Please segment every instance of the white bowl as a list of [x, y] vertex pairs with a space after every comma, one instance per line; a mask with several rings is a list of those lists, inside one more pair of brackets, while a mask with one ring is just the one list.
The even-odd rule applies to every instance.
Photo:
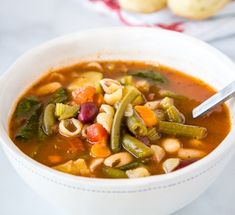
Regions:
[[206, 44], [190, 37], [175, 32], [145, 28], [112, 28], [108, 29], [91, 30], [70, 35], [51, 41], [36, 48], [22, 56], [3, 76], [0, 83], [0, 136], [3, 148], [12, 165], [23, 179], [38, 193], [59, 206], [67, 209], [70, 214], [100, 214], [104, 215], [127, 214], [139, 214], [158, 215], [171, 213], [181, 208], [199, 196], [220, 174], [230, 157], [235, 146], [234, 141], [235, 134], [234, 123], [234, 110], [233, 99], [228, 103], [232, 122], [232, 128], [229, 134], [221, 144], [211, 153], [201, 160], [181, 170], [168, 174], [138, 179], [97, 179], [78, 177], [59, 172], [45, 166], [33, 160], [21, 152], [14, 144], [8, 136], [8, 119], [17, 98], [29, 85], [50, 69], [73, 64], [85, 60], [141, 60], [157, 62], [178, 69], [203, 80], [218, 90], [235, 79], [235, 68], [233, 63], [226, 57], [218, 51]]

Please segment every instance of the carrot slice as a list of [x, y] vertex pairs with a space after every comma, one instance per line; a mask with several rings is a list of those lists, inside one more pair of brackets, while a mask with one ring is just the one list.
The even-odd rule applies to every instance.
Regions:
[[152, 127], [156, 125], [157, 125], [158, 122], [156, 117], [154, 113], [149, 107], [143, 106], [135, 106], [135, 109], [140, 116], [143, 120], [147, 127]]
[[110, 154], [111, 156], [111, 152], [109, 148], [106, 144], [100, 143], [96, 143], [98, 144], [94, 144], [91, 148], [91, 151], [90, 152], [92, 157], [100, 158], [104, 158], [109, 156]]

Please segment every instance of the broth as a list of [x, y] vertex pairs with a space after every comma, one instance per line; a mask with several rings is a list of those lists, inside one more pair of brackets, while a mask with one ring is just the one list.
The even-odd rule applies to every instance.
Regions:
[[[132, 76], [132, 85], [136, 86], [143, 95], [147, 101], [159, 101], [165, 98], [160, 93], [166, 93], [173, 92], [174, 107], [184, 116], [185, 122], [180, 122], [180, 124], [184, 124], [203, 127], [207, 129], [207, 133], [206, 137], [197, 139], [179, 135], [168, 134], [157, 131], [161, 137], [151, 141], [145, 135], [141, 137], [130, 132], [125, 124], [128, 117], [122, 117], [123, 130], [130, 135], [138, 139], [150, 149], [153, 144], [161, 147], [165, 153], [164, 158], [160, 161], [156, 161], [155, 153], [143, 158], [132, 156], [132, 162], [136, 162], [136, 168], [143, 168], [147, 170], [148, 174], [142, 176], [163, 174], [168, 172], [163, 163], [170, 158], [177, 159], [173, 162], [179, 162], [170, 172], [180, 168], [187, 159], [189, 164], [203, 157], [202, 155], [184, 158], [185, 151], [180, 151], [184, 154], [180, 156], [176, 146], [179, 144], [181, 149], [193, 149], [198, 153], [202, 152], [206, 155], [213, 151], [223, 140], [230, 130], [230, 116], [227, 108], [224, 104], [217, 107], [204, 116], [193, 120], [191, 113], [194, 107], [195, 107], [215, 93], [215, 90], [203, 82], [180, 72], [161, 65], [155, 66], [142, 62], [103, 61], [105, 62], [86, 63], [86, 62], [66, 68], [63, 68], [49, 73], [44, 77], [37, 81], [18, 101], [33, 95], [41, 103], [40, 112], [41, 122], [45, 115], [44, 111], [49, 102], [53, 93], [40, 93], [45, 85], [52, 83], [58, 83], [68, 91], [68, 98], [65, 103], [71, 105], [79, 105], [82, 107], [83, 102], [75, 102], [73, 93], [68, 89], [73, 81], [78, 79], [83, 74], [90, 71], [101, 72], [103, 75], [102, 79], [107, 78], [115, 80], [119, 80], [125, 76]], [[104, 170], [105, 165], [102, 160], [117, 152], [110, 149], [110, 135], [106, 130], [106, 145], [111, 153], [107, 156], [97, 156], [91, 155], [91, 148], [97, 144], [89, 140], [82, 136], [81, 132], [73, 137], [69, 137], [60, 132], [60, 120], [56, 119], [52, 126], [50, 135], [45, 134], [45, 127], [39, 131], [43, 133], [43, 138], [39, 140], [38, 135], [38, 130], [33, 129], [33, 135], [29, 135], [30, 138], [22, 138], [17, 136], [21, 131], [22, 127], [28, 119], [28, 113], [22, 116], [17, 116], [17, 108], [10, 121], [9, 128], [9, 134], [12, 140], [23, 152], [37, 161], [50, 167], [58, 166], [71, 160], [75, 161], [80, 158], [84, 161], [88, 173], [82, 175], [80, 170], [74, 172], [70, 172], [59, 168], [59, 170], [73, 174], [91, 177], [107, 178], [112, 176]], [[147, 71], [153, 71], [165, 77], [165, 83], [155, 82], [145, 77], [137, 77], [136, 72]], [[89, 167], [94, 159], [99, 160], [100, 164], [92, 172]], [[76, 132], [77, 127], [73, 124], [64, 126], [71, 132]], [[125, 173], [124, 169], [113, 166], [107, 171], [118, 170], [120, 174]], [[96, 89], [95, 95], [100, 94], [105, 97], [104, 90]], [[148, 130], [154, 127], [157, 130], [160, 121], [157, 115], [157, 125], [147, 127]], [[167, 147], [168, 145], [176, 147], [176, 151], [171, 152]], [[134, 112], [141, 118], [141, 113], [133, 106]], [[96, 118], [88, 123], [81, 123], [85, 125], [95, 124]], [[159, 108], [159, 111], [165, 116], [168, 112]], [[121, 146], [121, 152], [130, 152]], [[168, 114], [168, 118], [162, 121], [171, 121]], [[146, 123], [148, 119], [142, 120], [141, 123]], [[123, 145], [122, 135], [119, 141]], [[100, 104], [95, 103], [99, 110]], [[120, 89], [127, 89], [124, 85]], [[73, 116], [77, 120], [77, 113]], [[122, 100], [125, 95], [123, 90]], [[84, 83], [83, 88], [88, 84]], [[86, 99], [83, 95], [81, 99]], [[145, 105], [140, 104], [141, 108]], [[150, 110], [156, 114], [156, 111]], [[87, 98], [88, 103], [91, 101]], [[116, 105], [109, 105], [113, 107]], [[67, 123], [73, 123], [72, 121]]]

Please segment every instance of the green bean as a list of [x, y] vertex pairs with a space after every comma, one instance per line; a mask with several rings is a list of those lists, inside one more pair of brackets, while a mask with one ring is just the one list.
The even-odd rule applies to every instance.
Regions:
[[44, 111], [43, 120], [43, 129], [45, 133], [45, 134], [50, 135], [53, 133], [52, 128], [55, 123], [56, 123], [56, 119], [54, 114], [55, 112], [55, 104], [51, 104], [53, 103], [47, 105]]
[[120, 150], [120, 134], [121, 122], [125, 111], [129, 103], [131, 103], [140, 93], [135, 87], [131, 86], [127, 86], [127, 92], [123, 99], [122, 99], [114, 116], [114, 119], [112, 124], [111, 141], [111, 148], [113, 152], [119, 152]]
[[103, 174], [108, 177], [111, 178], [127, 178], [127, 177], [126, 173], [122, 170], [110, 167], [103, 167], [102, 170]]
[[138, 136], [145, 136], [147, 133], [147, 128], [137, 117], [133, 115], [133, 116], [127, 118], [127, 121], [126, 119], [128, 129], [135, 135]]
[[167, 90], [161, 90], [160, 89], [159, 94], [161, 98], [168, 97], [176, 99], [184, 99], [185, 97], [181, 95], [179, 95], [171, 91]]
[[159, 131], [160, 133], [174, 135], [179, 136], [183, 136], [192, 138], [201, 139], [205, 137], [207, 133], [207, 129], [203, 127], [189, 125], [185, 125], [177, 123], [171, 122], [160, 121], [159, 124]]
[[183, 121], [183, 117], [182, 115], [179, 111], [175, 106], [170, 106], [172, 107], [169, 107], [166, 111], [167, 116], [169, 121], [179, 123], [183, 123], [184, 119]]
[[152, 149], [147, 146], [143, 143], [137, 139], [127, 134], [125, 134], [123, 138], [123, 142], [122, 145], [127, 151], [133, 155], [138, 158], [144, 158], [149, 157], [153, 155], [153, 153]]
[[160, 101], [160, 107], [164, 110], [166, 110], [170, 107], [174, 105], [174, 100], [172, 98], [166, 97], [164, 98]]
[[161, 137], [157, 131], [157, 129], [153, 127], [154, 128], [149, 128], [146, 136], [147, 136], [150, 141], [154, 141], [160, 139], [160, 137]]
[[143, 165], [143, 163], [139, 162], [134, 162], [127, 164], [120, 167], [118, 168], [125, 171], [126, 170], [133, 169]]

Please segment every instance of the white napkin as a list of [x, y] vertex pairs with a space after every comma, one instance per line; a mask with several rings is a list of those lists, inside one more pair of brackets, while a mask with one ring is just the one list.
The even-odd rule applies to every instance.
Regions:
[[176, 16], [172, 14], [170, 10], [166, 9], [153, 13], [149, 14], [142, 14], [132, 13], [121, 10], [116, 0], [85, 0], [84, 2], [89, 8], [94, 10], [100, 13], [104, 13], [111, 16], [119, 19], [123, 24], [131, 26], [139, 26], [158, 27], [177, 31], [185, 33], [206, 41], [210, 41], [216, 39], [230, 36], [235, 34], [235, 0], [230, 3], [221, 11], [218, 14], [207, 20], [199, 21], [194, 21], [181, 18]]

